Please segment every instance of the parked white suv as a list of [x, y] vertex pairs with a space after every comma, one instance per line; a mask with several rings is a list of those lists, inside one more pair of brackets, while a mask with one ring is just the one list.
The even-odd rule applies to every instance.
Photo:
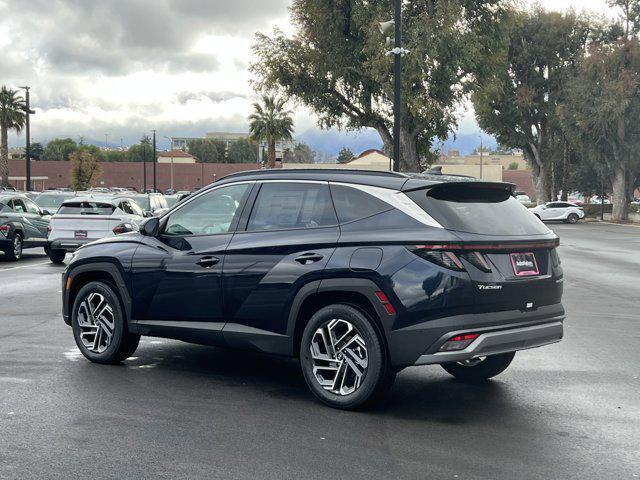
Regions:
[[559, 202], [549, 202], [535, 207], [529, 210], [543, 221], [561, 220], [567, 223], [575, 224], [579, 220], [584, 218], [585, 214], [583, 208], [571, 203], [557, 201]]
[[133, 199], [122, 197], [87, 196], [65, 200], [57, 212], [51, 219], [47, 241], [46, 252], [53, 263], [62, 263], [67, 252], [71, 252], [85, 244], [106, 237], [137, 230], [144, 217], [142, 209]]

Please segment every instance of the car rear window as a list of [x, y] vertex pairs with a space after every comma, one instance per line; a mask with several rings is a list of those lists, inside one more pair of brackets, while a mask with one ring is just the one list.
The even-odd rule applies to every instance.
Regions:
[[535, 235], [548, 233], [548, 229], [512, 195], [507, 187], [500, 185], [495, 186], [479, 184], [467, 183], [463, 184], [444, 184], [433, 188], [406, 192], [411, 199], [444, 227], [450, 230], [487, 235]]
[[11, 211], [11, 209], [6, 203], [2, 203], [5, 202], [0, 200], [0, 212]]
[[35, 203], [43, 209], [50, 210], [50, 211], [57, 210], [64, 201], [75, 196], [72, 194], [65, 195], [47, 194], [42, 194], [35, 198]]
[[391, 205], [367, 193], [349, 186], [331, 184], [331, 191], [336, 210], [340, 223], [345, 223], [369, 217], [376, 214], [392, 209]]
[[57, 213], [59, 214], [76, 215], [111, 215], [116, 207], [108, 203], [84, 201], [80, 202], [66, 203], [61, 206]]

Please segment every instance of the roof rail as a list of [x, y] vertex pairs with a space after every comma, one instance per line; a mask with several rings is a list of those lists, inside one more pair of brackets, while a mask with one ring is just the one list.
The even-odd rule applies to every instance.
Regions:
[[408, 176], [399, 172], [370, 170], [348, 169], [331, 169], [297, 168], [293, 169], [281, 168], [277, 168], [273, 169], [258, 169], [232, 173], [221, 178], [249, 176], [258, 174], [261, 175], [271, 175], [284, 174], [288, 173], [293, 174], [299, 173], [304, 174], [322, 173], [335, 174], [345, 173], [355, 175], [381, 176], [385, 176], [401, 178], [408, 178]]

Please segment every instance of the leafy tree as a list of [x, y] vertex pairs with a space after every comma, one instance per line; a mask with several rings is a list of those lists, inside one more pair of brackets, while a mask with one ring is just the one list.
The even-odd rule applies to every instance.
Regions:
[[78, 150], [79, 145], [71, 138], [57, 138], [59, 139], [54, 139], [48, 142], [44, 150], [42, 157], [43, 160], [56, 161], [66, 161], [70, 159], [70, 155]]
[[511, 12], [508, 24], [507, 46], [502, 67], [495, 70], [471, 96], [480, 128], [495, 136], [500, 144], [512, 148], [521, 148], [533, 171], [538, 202], [545, 202], [551, 198], [550, 165], [550, 136], [554, 129], [552, 123], [562, 92], [567, 70], [571, 71], [581, 58], [590, 32], [589, 23], [583, 18], [573, 13], [548, 12], [539, 7], [529, 12]]
[[35, 142], [30, 144], [30, 157], [35, 160], [42, 160], [43, 155], [44, 151], [44, 148], [41, 143], [37, 142]]
[[302, 142], [297, 142], [292, 150], [288, 149], [284, 152], [284, 157], [283, 161], [286, 163], [314, 163], [316, 155], [307, 144]]
[[265, 95], [262, 98], [262, 103], [253, 103], [254, 113], [249, 116], [250, 124], [250, 129], [251, 137], [257, 141], [266, 141], [268, 146], [268, 168], [275, 168], [276, 156], [276, 150], [275, 145], [277, 141], [284, 140], [291, 140], [293, 132], [293, 120], [291, 116], [291, 112], [285, 109], [285, 100], [277, 97]]
[[519, 166], [518, 162], [511, 162], [508, 167], [508, 170], [518, 170]]
[[348, 148], [347, 147], [343, 147], [340, 151], [337, 158], [337, 162], [341, 164], [349, 163], [352, 159], [353, 161], [354, 156], [353, 152]]
[[637, 125], [640, 114], [640, 45], [635, 35], [628, 38], [622, 38], [611, 44], [593, 44], [588, 54], [581, 63], [578, 75], [569, 85], [569, 99], [561, 110], [567, 125], [573, 125], [580, 134], [585, 146], [583, 150], [592, 149], [596, 158], [591, 160], [596, 170], [606, 168], [596, 164], [605, 162], [607, 171], [611, 172], [613, 200], [613, 219], [620, 221], [628, 219], [628, 207], [640, 170], [640, 157], [636, 154], [640, 148], [640, 130]]
[[247, 139], [241, 138], [231, 143], [227, 153], [227, 161], [230, 163], [257, 163], [258, 159], [257, 150], [258, 146], [254, 143]]
[[127, 152], [122, 150], [108, 150], [106, 151], [102, 151], [100, 155], [100, 160], [104, 162], [127, 162]]
[[206, 139], [196, 139], [188, 141], [188, 152], [195, 157], [202, 163], [225, 163], [226, 159], [226, 152], [227, 146], [225, 141], [217, 139], [212, 139], [208, 138]]
[[5, 86], [0, 87], [0, 141], [1, 173], [1, 185], [5, 186], [9, 185], [8, 177], [9, 173], [8, 154], [8, 131], [13, 130], [19, 134], [25, 122], [25, 115], [24, 110], [25, 104], [23, 99], [19, 96], [17, 91], [9, 89]]
[[153, 162], [153, 150], [150, 138], [146, 135], [144, 135], [138, 144], [130, 146], [126, 153], [126, 157], [127, 161], [132, 162]]
[[71, 167], [71, 184], [73, 189], [77, 191], [86, 190], [94, 186], [96, 180], [102, 171], [96, 155], [89, 149], [82, 149], [75, 152], [70, 155]]
[[[277, 28], [271, 35], [257, 34], [253, 50], [256, 61], [250, 68], [257, 78], [255, 85], [261, 89], [275, 89], [309, 107], [319, 118], [319, 125], [324, 128], [334, 127], [357, 130], [367, 127], [377, 129], [388, 153], [392, 151], [393, 75], [393, 56], [386, 54], [385, 38], [378, 30], [377, 23], [393, 17], [393, 2], [389, 0], [368, 1], [362, 0], [338, 1], [294, 0], [290, 8], [292, 24], [298, 29], [290, 38]], [[461, 0], [403, 2], [403, 46], [411, 52], [403, 57], [403, 97], [401, 127], [401, 170], [418, 172], [423, 168], [422, 156], [429, 163], [435, 156], [431, 150], [434, 138], [445, 140], [456, 124], [456, 109], [465, 98], [474, 83], [493, 68], [495, 54], [499, 46], [500, 30], [499, 26], [503, 11], [501, 0]]]

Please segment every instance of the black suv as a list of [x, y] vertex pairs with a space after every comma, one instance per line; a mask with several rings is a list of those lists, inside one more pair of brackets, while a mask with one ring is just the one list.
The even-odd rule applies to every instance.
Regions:
[[139, 232], [93, 242], [79, 249], [63, 274], [63, 314], [84, 357], [99, 363], [116, 363], [133, 354], [142, 335], [165, 337], [196, 343], [298, 357], [309, 389], [322, 401], [337, 408], [354, 408], [380, 399], [401, 369], [411, 365], [439, 364], [452, 375], [465, 380], [484, 380], [506, 370], [516, 351], [558, 342], [563, 336], [562, 271], [556, 251], [559, 239], [512, 196], [514, 185], [454, 177], [337, 170], [272, 170], [233, 174], [196, 193], [159, 218], [148, 219]]

